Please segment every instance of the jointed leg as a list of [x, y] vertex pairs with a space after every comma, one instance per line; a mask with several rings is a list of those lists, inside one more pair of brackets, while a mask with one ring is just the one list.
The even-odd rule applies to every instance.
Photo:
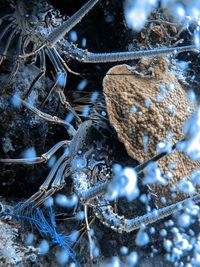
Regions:
[[33, 88], [37, 81], [39, 81], [44, 75], [46, 71], [46, 63], [44, 50], [43, 48], [40, 52], [39, 50], [39, 54], [40, 68], [40, 73], [35, 77], [30, 86], [28, 90], [24, 96], [23, 98], [27, 98], [30, 94]]
[[[135, 173], [139, 173], [143, 171], [147, 166], [149, 164], [152, 162], [155, 162], [159, 160], [165, 156], [169, 154], [167, 152], [163, 152], [155, 156], [149, 160], [148, 160], [145, 162], [141, 164], [140, 164], [133, 169], [137, 172]], [[181, 140], [177, 142], [171, 147], [172, 151], [175, 149], [176, 149], [177, 145], [181, 142], [185, 140], [184, 139], [182, 140]]]
[[72, 28], [78, 24], [81, 20], [94, 6], [99, 0], [89, 0], [88, 2], [73, 15], [65, 22], [64, 22], [56, 29], [52, 31], [46, 39], [44, 43], [43, 43], [35, 50], [31, 52], [21, 56], [23, 58], [32, 56], [36, 54], [42, 49], [45, 47], [49, 47], [50, 48], [54, 47], [57, 42], [62, 38], [66, 35], [65, 34], [69, 32]]
[[1, 30], [0, 37], [0, 42], [2, 39], [8, 32], [13, 26], [13, 23], [12, 22], [8, 24], [3, 30], [2, 32]]
[[45, 201], [59, 190], [61, 190], [65, 184], [65, 180], [70, 174], [69, 160], [67, 160], [61, 164], [59, 168], [53, 181], [49, 190], [45, 192], [45, 194], [35, 203], [34, 204], [33, 208], [35, 208], [39, 206], [45, 202]]
[[59, 89], [57, 89], [58, 94], [62, 105], [73, 114], [76, 119], [78, 123], [81, 123], [82, 121], [76, 112], [71, 106], [67, 100], [66, 99], [65, 95], [63, 91]]
[[24, 59], [20, 59], [19, 56], [20, 55], [23, 53], [23, 37], [21, 33], [21, 30], [19, 33], [18, 42], [17, 40], [16, 55], [16, 62], [13, 68], [11, 73], [8, 78], [8, 81], [6, 86], [8, 86], [12, 80], [13, 80], [17, 73], [19, 69], [20, 64], [23, 60]]
[[37, 192], [33, 195], [27, 200], [17, 209], [22, 210], [23, 210], [30, 206], [32, 208], [34, 204], [32, 203], [34, 202], [41, 198], [43, 196], [50, 186], [55, 175], [59, 169], [63, 162], [67, 161], [69, 155], [63, 154], [56, 162], [48, 175], [44, 182], [40, 187], [38, 192]]
[[21, 99], [20, 98], [21, 103], [33, 112], [38, 116], [41, 118], [53, 123], [60, 124], [68, 128], [72, 134], [72, 135], [75, 134], [76, 131], [73, 126], [69, 123], [61, 119], [56, 116], [52, 116], [46, 113], [42, 112], [38, 109], [35, 107], [31, 105], [25, 101]]
[[39, 157], [32, 158], [12, 159], [0, 159], [1, 164], [2, 163], [13, 164], [20, 164], [31, 165], [46, 162], [57, 152], [57, 150], [64, 146], [69, 145], [69, 142], [71, 141], [64, 140], [66, 141], [62, 141], [53, 146], [50, 150], [43, 154]]
[[111, 206], [107, 206], [100, 207], [95, 210], [95, 214], [105, 225], [118, 232], [130, 232], [134, 230], [138, 229], [143, 225], [147, 225], [157, 221], [168, 216], [177, 211], [185, 204], [189, 201], [193, 201], [194, 205], [200, 202], [200, 194], [196, 195], [187, 199], [171, 205], [164, 208], [158, 209], [148, 213], [142, 216], [136, 217], [132, 219], [125, 219], [125, 218], [114, 213]]
[[[88, 203], [97, 196], [100, 195], [101, 195], [106, 192], [108, 187], [110, 183], [110, 180], [107, 181], [102, 183], [99, 183], [93, 187], [90, 188], [86, 190], [82, 191], [79, 192], [79, 197], [82, 203]], [[159, 160], [169, 154], [166, 152], [162, 152], [164, 153], [161, 153], [141, 164], [140, 164], [134, 168], [135, 172], [138, 174], [142, 172], [151, 162], [155, 162]], [[177, 142], [172, 146], [172, 150], [174, 150], [179, 142]]]
[[2, 51], [3, 56], [6, 56], [7, 54], [7, 52], [12, 41], [16, 33], [16, 27], [12, 27], [12, 29], [10, 33], [6, 42], [6, 44], [3, 50], [3, 53]]
[[54, 49], [52, 48], [45, 48], [45, 52], [46, 52], [54, 67], [56, 72], [56, 81], [53, 86], [50, 90], [50, 91], [47, 96], [42, 103], [42, 105], [44, 105], [51, 94], [57, 86], [60, 86], [61, 88], [65, 88], [66, 84], [67, 75], [65, 70], [62, 65]]
[[[8, 24], [5, 28], [0, 34], [0, 42], [13, 26], [12, 22]], [[2, 51], [1, 49], [0, 56], [0, 66], [5, 58], [5, 49], [4, 47]], [[8, 39], [6, 45], [6, 46], [9, 45]], [[12, 30], [11, 33], [11, 38], [13, 34], [12, 35]], [[10, 40], [10, 35], [9, 38]]]
[[5, 21], [12, 18], [13, 20], [12, 15], [8, 14], [7, 14], [1, 17], [0, 18], [0, 25]]
[[[148, 213], [143, 216], [141, 216], [131, 219], [126, 219], [114, 212], [113, 208], [107, 204], [107, 202], [101, 199], [98, 205], [90, 205], [94, 207], [96, 216], [106, 225], [116, 231], [121, 232], [129, 232], [136, 229], [140, 228], [144, 224], [150, 224], [165, 217], [166, 217], [175, 212], [180, 208], [180, 205], [184, 204], [189, 200], [187, 199], [182, 201], [175, 204], [170, 205], [164, 208], [155, 210], [155, 211]], [[87, 203], [88, 205], [91, 200], [99, 195], [101, 195], [106, 192], [109, 185], [110, 181], [103, 182], [105, 183], [100, 183], [93, 187], [86, 190], [80, 191], [78, 194], [80, 199], [82, 203]], [[166, 153], [161, 153], [150, 160], [136, 167], [135, 168], [135, 172], [139, 173], [144, 170], [144, 169], [149, 163], [157, 161], [168, 154]], [[192, 200], [195, 204], [196, 203], [200, 202], [200, 195], [197, 195], [188, 199]], [[173, 145], [172, 149], [176, 148], [178, 142]]]

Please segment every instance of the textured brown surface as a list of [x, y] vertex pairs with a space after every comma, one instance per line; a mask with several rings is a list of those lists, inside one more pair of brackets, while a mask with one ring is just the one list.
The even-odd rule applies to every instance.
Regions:
[[[191, 175], [194, 170], [200, 167], [200, 162], [198, 161], [193, 161], [184, 153], [183, 153], [176, 150], [170, 154], [160, 160], [159, 159], [158, 165], [160, 168], [164, 177], [166, 175], [170, 172], [172, 174], [172, 178], [168, 179], [166, 179], [168, 183], [167, 184], [166, 186], [162, 186], [154, 184], [151, 187], [158, 198], [158, 200], [157, 204], [159, 207], [164, 206], [160, 201], [161, 197], [165, 197], [167, 201], [167, 204], [171, 204], [184, 199], [188, 197], [189, 196], [183, 193], [179, 190], [175, 188], [173, 188], [173, 185], [175, 185], [181, 181], [183, 179], [189, 179]], [[174, 168], [170, 168], [171, 164], [174, 164]]]
[[[134, 74], [135, 70], [126, 65], [120, 65], [110, 69], [104, 80], [104, 93], [106, 97], [107, 106], [109, 117], [111, 123], [117, 131], [119, 140], [123, 142], [129, 155], [141, 162], [147, 160], [156, 155], [156, 146], [159, 142], [167, 139], [167, 135], [169, 132], [173, 132], [173, 136], [170, 142], [172, 144], [183, 138], [182, 129], [183, 123], [190, 115], [194, 109], [188, 99], [187, 94], [180, 85], [175, 76], [167, 69], [167, 64], [164, 60], [154, 61], [150, 67], [154, 74], [150, 76], [148, 75], [141, 76]], [[161, 85], [164, 85], [168, 88], [171, 82], [175, 85], [175, 90], [168, 93], [160, 103], [156, 100], [157, 95], [161, 95]], [[148, 149], [147, 153], [144, 153], [144, 149], [143, 138], [144, 134], [148, 135], [149, 141], [147, 145]], [[168, 110], [169, 105], [173, 105], [176, 112], [176, 116], [171, 115], [173, 114]], [[152, 101], [149, 107], [145, 107], [145, 100], [149, 98]], [[137, 112], [131, 112], [132, 105], [137, 108]], [[191, 112], [185, 112], [187, 106], [191, 108]], [[126, 75], [116, 75], [118, 74], [128, 74]]]
[[[127, 65], [121, 65], [111, 68], [104, 79], [103, 84], [109, 118], [111, 123], [117, 132], [119, 140], [123, 142], [129, 155], [141, 163], [151, 158], [156, 155], [156, 147], [159, 142], [165, 140], [172, 144], [184, 138], [182, 130], [183, 125], [185, 121], [193, 112], [195, 107], [191, 103], [188, 98], [186, 92], [180, 84], [174, 74], [169, 70], [166, 62], [161, 58], [156, 60], [147, 60], [140, 63], [135, 69]], [[180, 152], [176, 151], [159, 161], [159, 166], [164, 175], [169, 170], [168, 165], [174, 161], [176, 167], [171, 172], [173, 176], [168, 182], [167, 186], [152, 185], [152, 189], [159, 197], [164, 196], [169, 196], [168, 201], [171, 203], [186, 197], [179, 193], [177, 199], [170, 198], [171, 194], [171, 186], [177, 183], [184, 177], [188, 179], [192, 171], [200, 166], [200, 162], [194, 162], [186, 155]], [[157, 101], [157, 96], [162, 95], [161, 86], [168, 88], [171, 83], [175, 84], [175, 89], [171, 91], [167, 91], [167, 95], [161, 101]], [[143, 142], [144, 133], [149, 137], [148, 142], [145, 146]], [[145, 99], [150, 99], [151, 103], [149, 107], [145, 106]], [[175, 115], [167, 108], [172, 105], [175, 111]], [[169, 132], [174, 133], [171, 139], [167, 138]], [[132, 106], [136, 107], [136, 112], [131, 111]], [[190, 111], [185, 110], [189, 107]]]

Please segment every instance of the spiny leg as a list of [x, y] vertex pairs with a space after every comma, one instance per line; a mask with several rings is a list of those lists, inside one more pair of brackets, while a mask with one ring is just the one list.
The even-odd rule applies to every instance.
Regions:
[[69, 160], [66, 160], [59, 168], [57, 171], [56, 175], [51, 185], [49, 190], [45, 192], [45, 193], [35, 204], [34, 202], [33, 208], [37, 208], [38, 207], [42, 204], [50, 197], [58, 191], [62, 189], [65, 184], [65, 178], [66, 178], [70, 175], [70, 171]]
[[[85, 226], [83, 227], [78, 231], [81, 232], [82, 231], [81, 235], [79, 237], [73, 247], [74, 250], [75, 248], [81, 240], [83, 237], [87, 232], [86, 226]], [[95, 218], [94, 216], [88, 224], [89, 224], [89, 227], [92, 225], [95, 219]]]
[[69, 123], [61, 119], [56, 116], [52, 116], [46, 113], [42, 112], [38, 109], [35, 107], [31, 105], [25, 101], [21, 99], [20, 98], [21, 103], [34, 113], [41, 118], [53, 123], [60, 124], [66, 127], [68, 128], [66, 129], [70, 129], [70, 134], [71, 132], [73, 136], [76, 132], [76, 131], [73, 126]]
[[[13, 26], [12, 22], [8, 24], [0, 34], [0, 42]], [[0, 59], [0, 65], [1, 65], [5, 57], [4, 52], [1, 52]]]
[[188, 203], [188, 201], [193, 201], [194, 205], [200, 202], [200, 194], [197, 195], [189, 198], [171, 205], [164, 208], [158, 209], [148, 213], [142, 216], [136, 217], [132, 219], [126, 219], [122, 216], [120, 216], [112, 211], [112, 207], [100, 207], [96, 209], [95, 213], [98, 218], [103, 221], [103, 223], [112, 229], [118, 232], [130, 232], [134, 230], [138, 229], [143, 225], [148, 225], [168, 216], [177, 211], [184, 205]]
[[60, 89], [57, 89], [57, 90], [61, 104], [68, 110], [73, 114], [79, 124], [80, 123], [83, 121], [81, 119], [75, 110], [74, 110], [66, 99], [64, 92]]
[[56, 173], [63, 162], [67, 160], [68, 156], [65, 152], [56, 162], [50, 172], [42, 185], [40, 186], [39, 191], [34, 194], [27, 200], [18, 208], [17, 209], [22, 211], [23, 210], [30, 206], [31, 207], [32, 207], [32, 203], [36, 201], [42, 197], [48, 189]]
[[[64, 92], [65, 84], [66, 86], [66, 80], [65, 83], [61, 88], [59, 86], [57, 89], [58, 94], [62, 105], [67, 109], [74, 115], [77, 120], [78, 123], [81, 123], [81, 120], [77, 113], [75, 111], [70, 104], [66, 99]], [[79, 74], [74, 72], [69, 69], [67, 65], [59, 54], [55, 48], [54, 47], [54, 52], [61, 69], [63, 72], [64, 74], [67, 71], [69, 71], [74, 74], [76, 75], [80, 75]]]
[[19, 58], [19, 56], [22, 52], [22, 49], [23, 37], [21, 33], [21, 30], [19, 33], [19, 37], [17, 43], [16, 52], [17, 50], [16, 55], [16, 61], [10, 75], [9, 74], [8, 80], [6, 84], [6, 88], [8, 86], [15, 77], [19, 69], [20, 63], [23, 60]]
[[[24, 59], [26, 56], [26, 49], [29, 45], [31, 41], [29, 35], [28, 34], [24, 36], [24, 39], [22, 47], [22, 55], [19, 55], [20, 58]], [[34, 54], [35, 56], [35, 53]]]
[[[81, 76], [81, 74], [73, 71], [74, 70], [71, 70], [60, 55], [55, 48], [55, 51], [57, 55], [57, 56], [62, 64], [66, 70], [67, 71], [72, 74], [79, 76]], [[66, 43], [68, 43], [66, 50], [70, 48], [71, 44], [66, 41]]]
[[[110, 183], [110, 180], [109, 180], [102, 183], [99, 183], [93, 187], [90, 188], [86, 190], [79, 191], [79, 193], [78, 195], [82, 203], [88, 203], [97, 196], [100, 195], [101, 195], [106, 192]], [[168, 154], [167, 152], [163, 152], [159, 154], [141, 164], [137, 165], [134, 169], [137, 174], [137, 175], [143, 171], [150, 163], [155, 162], [159, 160]], [[176, 148], [179, 143], [180, 142], [184, 141], [182, 140], [176, 143], [172, 146], [172, 150], [176, 149]]]
[[13, 19], [11, 14], [7, 14], [1, 17], [0, 18], [0, 25], [5, 21], [8, 19]]
[[13, 26], [13, 23], [12, 22], [10, 23], [1, 31], [0, 36], [0, 42], [2, 39], [8, 32]]
[[46, 71], [46, 63], [44, 49], [41, 49], [41, 52], [40, 50], [38, 55], [39, 55], [40, 66], [40, 70], [39, 74], [35, 77], [30, 86], [28, 90], [25, 94], [23, 98], [23, 99], [27, 98], [30, 94], [33, 88], [37, 81], [38, 81], [45, 75]]
[[63, 89], [66, 85], [66, 82], [67, 76], [66, 72], [62, 65], [53, 48], [50, 48], [46, 47], [45, 50], [54, 67], [56, 74], [56, 81], [50, 90], [50, 91], [46, 97], [45, 98], [41, 105], [43, 106], [44, 105], [51, 94], [55, 89], [58, 85], [62, 87]]
[[7, 52], [14, 37], [16, 33], [16, 28], [18, 27], [14, 26], [16, 27], [12, 27], [12, 29], [10, 33], [6, 42], [6, 44], [3, 50], [3, 55], [6, 56], [7, 54]]
[[100, 63], [115, 62], [126, 61], [130, 60], [139, 59], [143, 57], [148, 57], [163, 56], [174, 53], [177, 54], [182, 52], [193, 51], [197, 51], [197, 49], [195, 45], [191, 45], [187, 46], [178, 47], [164, 48], [158, 48], [150, 50], [134, 51], [123, 52], [103, 53], [94, 53], [82, 50], [83, 49], [74, 48], [70, 56], [75, 59], [76, 59], [81, 62], [90, 63]]
[[39, 157], [30, 158], [14, 159], [0, 159], [1, 164], [2, 163], [13, 164], [19, 164], [32, 165], [40, 163], [47, 162], [60, 148], [64, 146], [69, 145], [70, 141], [66, 140], [59, 142], [50, 149], [50, 150], [43, 154]]
[[[143, 171], [147, 166], [148, 165], [153, 162], [155, 162], [159, 160], [170, 153], [166, 152], [163, 152], [161, 153], [160, 153], [153, 157], [149, 160], [145, 161], [145, 162], [140, 164], [133, 169], [137, 172], [135, 173], [139, 173]], [[183, 139], [179, 141], [172, 145], [171, 149], [172, 151], [175, 150], [179, 143], [180, 143], [185, 140]]]
[[[99, 205], [94, 206], [91, 204], [95, 210], [96, 216], [106, 225], [116, 231], [121, 232], [129, 232], [139, 228], [144, 224], [150, 224], [170, 215], [175, 212], [180, 208], [180, 205], [186, 204], [188, 200], [192, 200], [195, 204], [200, 202], [200, 195], [196, 195], [187, 199], [171, 205], [164, 208], [155, 210], [142, 216], [137, 217], [132, 219], [126, 219], [122, 216], [120, 216], [114, 212], [112, 207], [108, 205], [107, 201], [101, 200]], [[99, 195], [101, 195], [106, 192], [109, 185], [111, 181], [107, 181], [103, 183], [100, 183], [93, 187], [83, 191], [79, 190], [78, 195], [81, 202], [90, 206], [89, 202], [93, 199]], [[157, 161], [167, 155], [169, 153], [161, 153], [144, 163], [136, 167], [135, 168], [135, 172], [139, 173], [144, 170], [149, 163]], [[179, 142], [173, 145], [172, 150], [174, 150]]]

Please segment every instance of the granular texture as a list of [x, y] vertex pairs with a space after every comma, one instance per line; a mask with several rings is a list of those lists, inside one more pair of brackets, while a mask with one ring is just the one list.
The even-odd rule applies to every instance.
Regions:
[[[125, 65], [121, 65], [111, 68], [104, 79], [104, 92], [106, 99], [108, 114], [111, 123], [117, 131], [119, 140], [123, 142], [129, 155], [141, 163], [149, 159], [157, 154], [156, 149], [159, 142], [167, 140], [169, 143], [173, 144], [180, 140], [184, 137], [182, 130], [183, 125], [185, 121], [194, 111], [194, 107], [188, 99], [187, 94], [178, 81], [174, 74], [168, 70], [166, 61], [159, 59], [149, 62], [143, 62], [138, 69]], [[149, 138], [147, 142], [144, 141], [145, 137]], [[144, 69], [148, 63], [148, 69]]]
[[[158, 144], [163, 141], [172, 144], [183, 139], [184, 135], [182, 129], [184, 123], [191, 115], [194, 111], [195, 107], [189, 100], [186, 92], [173, 73], [168, 68], [167, 62], [163, 59], [158, 59], [154, 60], [144, 60], [136, 67], [131, 67], [127, 65], [121, 65], [111, 68], [104, 79], [103, 84], [109, 118], [111, 123], [117, 132], [119, 140], [124, 144], [129, 155], [141, 163], [150, 159], [158, 153]], [[152, 184], [151, 187], [157, 198], [156, 202], [159, 207], [165, 205], [160, 201], [163, 196], [167, 199], [167, 205], [184, 199], [188, 196], [178, 191], [173, 185], [177, 185], [182, 179], [189, 179], [193, 171], [200, 166], [200, 161], [194, 162], [185, 154], [176, 150], [163, 158], [157, 162], [164, 178], [170, 173], [170, 177], [166, 178], [167, 184], [165, 185]], [[169, 165], [174, 165], [174, 168], [170, 169]]]
[[[177, 186], [180, 181], [184, 179], [189, 179], [193, 171], [200, 167], [200, 161], [193, 161], [184, 153], [177, 150], [174, 150], [172, 153], [159, 160], [158, 165], [159, 166], [162, 173], [163, 177], [166, 177], [167, 185], [163, 186], [157, 184], [153, 184], [151, 187], [158, 199], [157, 205], [160, 207], [164, 206], [165, 203], [160, 202], [161, 198], [165, 196], [166, 204], [168, 205], [182, 200], [188, 197], [188, 195], [181, 192]], [[197, 188], [200, 192], [199, 188]]]

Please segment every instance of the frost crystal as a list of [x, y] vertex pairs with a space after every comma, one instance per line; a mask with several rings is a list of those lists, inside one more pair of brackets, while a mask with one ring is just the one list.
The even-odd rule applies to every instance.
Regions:
[[171, 241], [172, 240], [165, 239], [163, 245], [164, 247], [167, 252], [171, 251], [173, 245]]
[[67, 263], [69, 258], [69, 257], [68, 253], [64, 250], [62, 250], [56, 253], [57, 262], [61, 265], [63, 265]]
[[65, 87], [66, 81], [66, 77], [65, 73], [59, 73], [57, 76], [59, 86], [63, 87], [64, 85]]
[[185, 228], [189, 226], [191, 222], [191, 218], [189, 214], [185, 213], [181, 214], [183, 215], [178, 216], [178, 223], [180, 226]]
[[121, 254], [125, 255], [128, 254], [128, 248], [124, 246], [120, 248], [120, 250]]
[[193, 171], [191, 176], [190, 179], [193, 185], [198, 185], [199, 187], [200, 183], [200, 169], [196, 169], [198, 170]]
[[194, 42], [194, 43], [197, 49], [200, 49], [200, 29], [198, 26], [196, 30], [194, 33], [194, 38], [193, 36]]
[[161, 141], [163, 142], [159, 142], [156, 148], [156, 152], [159, 154], [165, 152], [169, 154], [170, 152], [171, 154], [172, 148], [171, 144], [170, 144], [166, 141]]

